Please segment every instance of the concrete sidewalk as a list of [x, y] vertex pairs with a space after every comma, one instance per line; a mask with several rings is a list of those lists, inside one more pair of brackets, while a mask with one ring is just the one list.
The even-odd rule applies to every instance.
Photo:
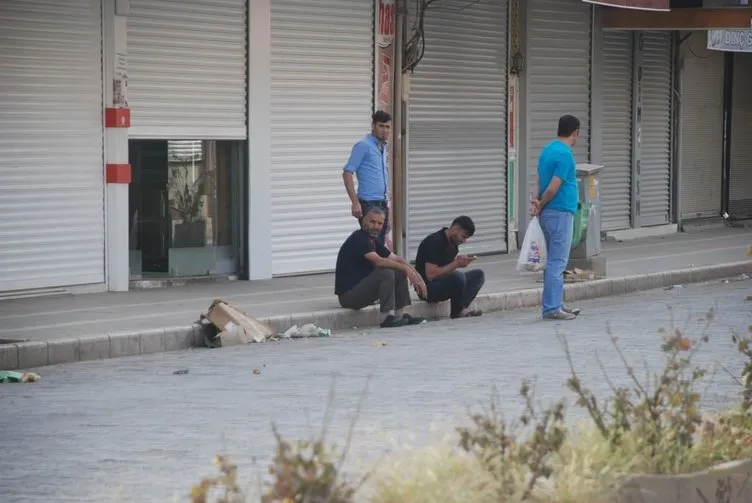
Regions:
[[[79, 361], [176, 350], [202, 344], [201, 332], [193, 324], [215, 298], [221, 298], [254, 316], [267, 321], [279, 332], [294, 324], [314, 323], [325, 328], [338, 329], [376, 325], [378, 311], [373, 307], [356, 313], [339, 308], [333, 292], [333, 274], [322, 274], [254, 282], [242, 281], [218, 285], [201, 285], [120, 293], [88, 294], [0, 301], [0, 339], [19, 339], [24, 342], [0, 345], [0, 369], [8, 370]], [[568, 301], [605, 296], [684, 283], [731, 277], [752, 272], [752, 263], [745, 254], [752, 240], [752, 229], [717, 229], [619, 243], [605, 242], [602, 254], [608, 258], [608, 275], [607, 279], [568, 285], [566, 295]], [[486, 284], [478, 301], [478, 307], [487, 311], [511, 309], [538, 305], [540, 301], [540, 285], [537, 275], [520, 275], [515, 271], [516, 255], [500, 255], [480, 259], [477, 265], [486, 271]], [[411, 312], [433, 317], [446, 315], [447, 305], [432, 307], [416, 300]]]

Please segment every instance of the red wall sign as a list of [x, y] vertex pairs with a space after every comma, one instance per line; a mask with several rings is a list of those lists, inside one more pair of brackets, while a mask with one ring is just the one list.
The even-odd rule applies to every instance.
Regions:
[[379, 0], [378, 9], [378, 45], [381, 47], [389, 47], [393, 42], [395, 34], [395, 17], [396, 11], [395, 0]]
[[606, 6], [622, 8], [626, 8], [639, 10], [670, 11], [670, 0], [582, 0], [588, 3], [592, 3]]

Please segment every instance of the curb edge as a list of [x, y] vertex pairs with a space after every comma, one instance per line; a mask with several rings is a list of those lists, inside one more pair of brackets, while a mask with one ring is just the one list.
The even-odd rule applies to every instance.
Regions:
[[[188, 349], [203, 346], [203, 338], [199, 324], [126, 332], [119, 332], [97, 336], [74, 337], [45, 341], [31, 341], [12, 344], [0, 345], [0, 369], [9, 370], [35, 368], [51, 365], [158, 353]], [[606, 297], [662, 288], [679, 284], [698, 283], [728, 278], [752, 272], [752, 261], [736, 262], [595, 280], [565, 285], [564, 299], [568, 302]], [[359, 311], [337, 309], [260, 318], [279, 333], [294, 324], [301, 325], [310, 323], [336, 330], [364, 328], [377, 326], [377, 308], [373, 306]], [[540, 306], [542, 287], [529, 289], [483, 294], [476, 299], [476, 306], [486, 312], [506, 311]], [[448, 316], [448, 303], [433, 305], [422, 302], [409, 306], [411, 314], [422, 316], [432, 320]]]

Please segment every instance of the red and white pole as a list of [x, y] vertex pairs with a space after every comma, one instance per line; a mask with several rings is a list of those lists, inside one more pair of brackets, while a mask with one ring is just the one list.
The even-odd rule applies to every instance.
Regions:
[[111, 291], [127, 291], [129, 287], [129, 188], [132, 176], [129, 161], [128, 138], [128, 129], [130, 125], [130, 112], [127, 101], [127, 28], [128, 0], [104, 0], [104, 24], [103, 28], [104, 42], [104, 124], [105, 128], [104, 173], [106, 186], [105, 207], [107, 237], [106, 246], [107, 287]]

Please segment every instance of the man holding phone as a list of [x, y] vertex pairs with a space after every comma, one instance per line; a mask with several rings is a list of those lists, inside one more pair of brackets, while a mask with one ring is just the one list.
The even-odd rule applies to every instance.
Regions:
[[459, 247], [475, 234], [475, 225], [469, 216], [458, 216], [449, 227], [445, 227], [423, 239], [418, 249], [416, 260], [416, 269], [426, 282], [427, 295], [421, 299], [431, 303], [451, 300], [450, 314], [451, 318], [462, 318], [482, 315], [482, 311], [469, 309], [485, 281], [484, 271], [478, 270], [460, 271], [472, 263], [477, 257], [459, 254]]

